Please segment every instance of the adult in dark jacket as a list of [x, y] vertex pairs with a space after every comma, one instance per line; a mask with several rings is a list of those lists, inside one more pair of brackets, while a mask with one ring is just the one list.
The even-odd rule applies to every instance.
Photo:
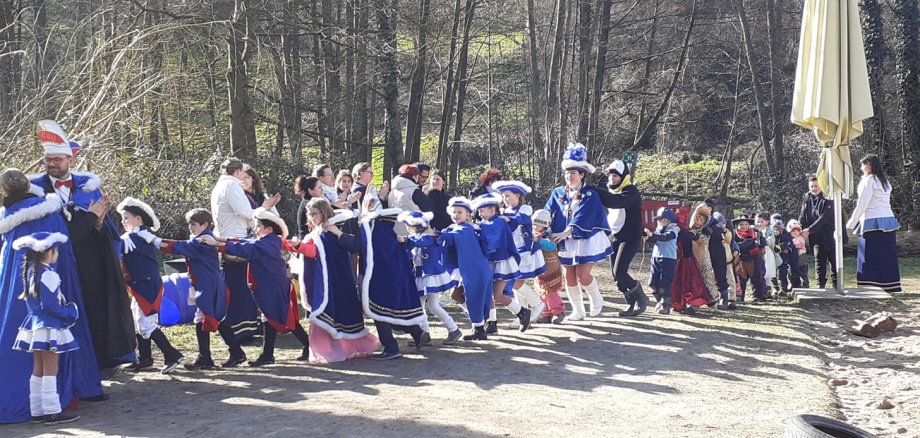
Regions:
[[710, 238], [708, 242], [708, 248], [717, 286], [720, 296], [719, 310], [729, 310], [729, 289], [727, 263], [727, 259], [722, 237], [725, 229], [718, 223], [713, 214], [715, 205], [714, 201], [708, 199], [703, 203], [708, 210], [710, 220], [708, 226]]
[[610, 256], [611, 272], [617, 284], [618, 289], [623, 293], [629, 306], [627, 310], [619, 312], [620, 316], [636, 316], [644, 312], [649, 300], [643, 290], [640, 282], [629, 275], [630, 264], [637, 252], [641, 249], [644, 232], [642, 225], [642, 199], [640, 191], [632, 182], [630, 170], [627, 164], [619, 159], [607, 166], [608, 178], [607, 191], [600, 191], [602, 204], [609, 209], [608, 222], [612, 231], [612, 244], [613, 252]]
[[479, 196], [491, 192], [491, 184], [501, 179], [501, 174], [499, 170], [494, 168], [490, 168], [481, 174], [476, 185], [469, 194], [469, 199], [474, 199]]
[[447, 211], [448, 206], [451, 195], [444, 190], [444, 180], [440, 171], [436, 170], [430, 173], [430, 182], [428, 192], [428, 196], [432, 203], [432, 212], [434, 216], [430, 224], [434, 228], [440, 230], [446, 228], [452, 224], [451, 218]]
[[836, 287], [837, 282], [834, 238], [833, 201], [824, 197], [816, 176], [808, 179], [809, 192], [804, 195], [799, 220], [803, 228], [802, 235], [808, 240], [809, 250], [814, 254], [816, 282], [820, 288], [825, 288], [827, 281], [827, 265], [830, 263], [832, 284]]

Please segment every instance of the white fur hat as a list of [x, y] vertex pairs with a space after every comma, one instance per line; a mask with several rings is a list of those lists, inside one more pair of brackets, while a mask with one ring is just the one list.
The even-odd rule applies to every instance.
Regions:
[[149, 218], [152, 225], [150, 226], [151, 231], [157, 231], [160, 227], [160, 222], [152, 209], [149, 205], [138, 199], [131, 197], [127, 197], [116, 207], [116, 211], [120, 214], [123, 214], [127, 207], [134, 207], [140, 209], [141, 212]]
[[347, 221], [356, 217], [355, 213], [350, 209], [335, 209], [334, 211], [335, 215], [327, 220], [329, 224], [336, 224]]
[[282, 238], [286, 238], [289, 234], [288, 229], [283, 219], [273, 212], [264, 208], [265, 207], [259, 207], [253, 211], [253, 218], [258, 220], [259, 219], [271, 221], [273, 224], [277, 225], [280, 229]]
[[61, 233], [53, 232], [38, 232], [32, 234], [20, 237], [13, 242], [13, 249], [18, 250], [26, 248], [36, 252], [42, 252], [67, 242], [69, 237]]
[[569, 144], [563, 156], [561, 166], [563, 170], [575, 169], [579, 169], [589, 173], [595, 173], [595, 167], [586, 161], [587, 152], [586, 151], [586, 147], [580, 143], [569, 143]]
[[486, 193], [475, 198], [472, 202], [472, 207], [477, 210], [481, 208], [492, 206], [497, 206], [501, 204], [503, 200], [502, 197], [497, 194], [493, 193]]
[[457, 197], [453, 197], [449, 200], [447, 210], [449, 215], [452, 211], [452, 207], [462, 207], [466, 209], [472, 213], [473, 207], [471, 201], [465, 197], [459, 196]]
[[71, 144], [62, 128], [55, 121], [46, 119], [38, 121], [37, 134], [39, 139], [44, 149], [45, 155], [54, 155], [58, 154], [73, 157], [73, 152]]
[[498, 193], [509, 191], [520, 194], [522, 196], [528, 194], [532, 192], [532, 188], [522, 182], [510, 180], [511, 181], [499, 181], [492, 184], [491, 186], [494, 191]]
[[422, 212], [414, 209], [413, 211], [409, 211], [400, 213], [397, 219], [400, 222], [413, 226], [423, 226], [427, 227], [429, 223], [434, 217], [433, 213], [429, 212]]
[[802, 230], [802, 226], [800, 222], [798, 220], [794, 219], [790, 219], [787, 224], [786, 227], [787, 232], [791, 232], [792, 230], [797, 229]]

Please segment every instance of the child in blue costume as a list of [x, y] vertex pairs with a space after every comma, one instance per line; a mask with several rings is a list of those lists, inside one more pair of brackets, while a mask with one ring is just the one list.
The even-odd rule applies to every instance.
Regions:
[[[500, 196], [490, 193], [479, 196], [472, 202], [481, 219], [478, 224], [480, 228], [480, 234], [492, 272], [493, 284], [493, 302], [503, 305], [518, 318], [521, 332], [527, 331], [531, 323], [531, 313], [530, 309], [525, 308], [513, 298], [506, 296], [503, 292], [507, 281], [516, 279], [519, 274], [519, 264], [520, 258], [513, 237], [512, 230], [518, 227], [516, 220], [508, 216], [498, 216], [498, 208], [502, 201]], [[486, 330], [487, 335], [497, 333], [497, 322], [492, 308]]]
[[310, 231], [301, 243], [290, 245], [288, 250], [305, 256], [293, 263], [302, 263], [299, 278], [304, 307], [308, 310], [312, 328], [310, 332], [312, 361], [322, 363], [338, 362], [369, 355], [381, 345], [377, 339], [365, 326], [361, 303], [355, 281], [351, 255], [360, 251], [361, 243], [357, 236], [342, 231], [338, 225], [354, 218], [354, 214], [347, 210], [337, 215], [324, 198], [314, 198], [304, 205], [305, 215]]
[[439, 241], [444, 251], [443, 258], [445, 267], [453, 272], [458, 273], [462, 281], [464, 303], [474, 330], [470, 334], [463, 337], [464, 340], [486, 340], [485, 319], [491, 307], [492, 281], [492, 273], [482, 243], [473, 225], [468, 222], [473, 211], [470, 201], [463, 197], [454, 197], [449, 200], [447, 209], [454, 223], [440, 232]]
[[421, 297], [423, 307], [437, 316], [448, 330], [448, 336], [443, 345], [453, 345], [459, 340], [462, 334], [453, 318], [444, 310], [439, 301], [440, 294], [445, 291], [453, 289], [458, 283], [452, 277], [442, 262], [442, 250], [437, 240], [435, 232], [430, 231], [429, 223], [435, 216], [429, 212], [416, 211], [404, 212], [397, 217], [399, 222], [406, 224], [410, 234], [405, 237], [397, 236], [398, 240], [410, 248], [414, 269], [416, 286]]
[[122, 237], [123, 255], [122, 259], [127, 287], [132, 296], [132, 305], [138, 349], [138, 359], [127, 369], [136, 372], [153, 367], [151, 341], [155, 343], [164, 355], [165, 365], [161, 373], [168, 374], [178, 367], [183, 355], [173, 347], [164, 333], [159, 329], [158, 316], [163, 295], [163, 284], [159, 269], [157, 255], [161, 240], [151, 233], [159, 229], [160, 223], [152, 208], [147, 204], [135, 198], [127, 197], [117, 207], [117, 211], [122, 217], [122, 224], [127, 232]]
[[580, 144], [570, 144], [561, 163], [565, 178], [565, 185], [554, 189], [544, 208], [552, 214], [551, 233], [549, 239], [558, 245], [559, 259], [564, 268], [567, 295], [573, 309], [567, 320], [583, 320], [586, 315], [581, 287], [588, 291], [592, 304], [592, 313], [599, 313], [603, 306], [603, 300], [596, 281], [591, 272], [595, 264], [605, 259], [613, 252], [608, 237], [611, 233], [607, 218], [607, 212], [602, 203], [598, 189], [585, 183], [585, 177], [595, 171], [595, 167], [586, 161], [586, 148]]
[[189, 211], [185, 216], [191, 238], [186, 241], [162, 240], [161, 248], [164, 253], [169, 253], [185, 257], [189, 279], [194, 290], [193, 296], [197, 307], [194, 319], [198, 346], [198, 356], [192, 364], [185, 364], [187, 370], [209, 370], [215, 368], [210, 349], [210, 333], [217, 331], [228, 346], [231, 358], [245, 357], [241, 347], [228, 323], [224, 322], [229, 301], [229, 295], [220, 266], [219, 252], [214, 248], [196, 240], [205, 236], [212, 236], [213, 217], [208, 210], [199, 208]]
[[377, 191], [369, 191], [365, 196], [365, 207], [362, 212], [361, 227], [362, 251], [360, 255], [362, 276], [361, 293], [362, 305], [365, 315], [374, 320], [380, 342], [384, 347], [383, 351], [373, 356], [374, 360], [386, 360], [400, 357], [399, 345], [391, 333], [394, 329], [410, 334], [416, 350], [429, 343], [428, 321], [421, 303], [416, 285], [412, 263], [406, 250], [398, 241], [395, 227], [397, 215], [403, 211], [399, 208], [382, 208], [381, 203], [373, 201]]
[[514, 296], [521, 305], [530, 309], [532, 323], [541, 317], [545, 306], [538, 295], [527, 282], [528, 279], [534, 279], [546, 271], [545, 261], [538, 241], [533, 236], [533, 227], [531, 217], [534, 213], [533, 209], [530, 205], [524, 204], [524, 197], [533, 190], [521, 181], [500, 181], [492, 184], [492, 189], [503, 197], [505, 207], [500, 214], [512, 218], [517, 225], [511, 232], [520, 258], [518, 278], [514, 281], [509, 281], [505, 291], [511, 288]]
[[33, 353], [34, 362], [33, 373], [30, 379], [29, 404], [33, 423], [43, 422], [48, 426], [76, 421], [80, 416], [63, 414], [57, 388], [58, 354], [79, 349], [70, 329], [79, 317], [76, 304], [66, 302], [61, 291], [61, 279], [52, 267], [58, 260], [57, 247], [67, 242], [68, 238], [62, 233], [39, 232], [19, 238], [13, 242], [13, 249], [25, 251], [24, 262], [25, 270], [22, 280], [26, 286], [20, 298], [26, 300], [28, 315], [20, 327], [13, 349]]
[[680, 230], [677, 224], [678, 218], [674, 211], [665, 207], [660, 207], [653, 218], [659, 223], [655, 231], [645, 230], [645, 238], [654, 245], [652, 256], [651, 272], [649, 284], [656, 300], [656, 309], [658, 314], [669, 314], [671, 309], [671, 288], [675, 277], [677, 262], [677, 240]]
[[[220, 252], [235, 256], [246, 258], [249, 263], [248, 277], [254, 300], [258, 306], [265, 322], [262, 353], [255, 361], [250, 361], [249, 366], [256, 367], [275, 363], [274, 350], [277, 335], [291, 332], [303, 346], [303, 352], [296, 360], [309, 360], [309, 340], [307, 334], [299, 322], [299, 314], [296, 304], [297, 300], [296, 293], [287, 275], [287, 267], [282, 255], [282, 240], [289, 232], [283, 220], [270, 210], [260, 207], [253, 212], [253, 218], [257, 224], [255, 239], [227, 240], [217, 248]], [[211, 236], [203, 236], [199, 240], [214, 247], [220, 243]]]

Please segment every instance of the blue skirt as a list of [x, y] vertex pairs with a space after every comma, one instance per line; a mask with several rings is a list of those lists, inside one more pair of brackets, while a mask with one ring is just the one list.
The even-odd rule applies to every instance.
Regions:
[[225, 280], [229, 295], [229, 300], [225, 320], [230, 326], [237, 340], [241, 342], [246, 342], [254, 336], [258, 335], [260, 326], [259, 312], [249, 287], [247, 277], [248, 263], [244, 263], [224, 261], [223, 266]]
[[857, 285], [861, 287], [869, 287], [880, 288], [887, 292], [901, 292], [899, 267], [896, 252], [896, 232], [870, 231], [862, 234], [859, 239], [857, 261]]

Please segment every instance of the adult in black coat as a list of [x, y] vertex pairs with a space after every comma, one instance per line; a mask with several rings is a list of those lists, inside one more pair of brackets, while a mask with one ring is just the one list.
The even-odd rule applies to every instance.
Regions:
[[428, 196], [432, 202], [432, 212], [434, 216], [430, 223], [433, 228], [440, 230], [446, 228], [452, 224], [451, 218], [447, 211], [448, 203], [451, 195], [444, 190], [444, 180], [441, 172], [436, 170], [430, 173], [430, 181], [428, 192]]

